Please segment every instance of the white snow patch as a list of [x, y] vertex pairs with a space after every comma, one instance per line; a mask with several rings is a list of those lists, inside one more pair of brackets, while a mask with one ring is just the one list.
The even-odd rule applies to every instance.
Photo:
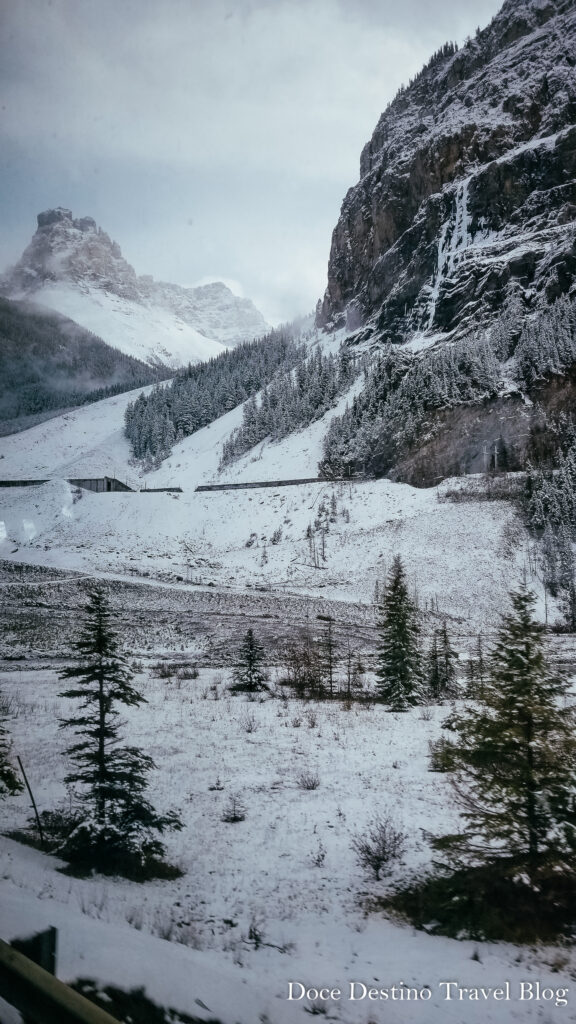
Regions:
[[169, 311], [153, 304], [144, 305], [96, 288], [79, 289], [71, 284], [46, 284], [33, 295], [35, 303], [48, 307], [70, 318], [124, 353], [144, 361], [159, 361], [173, 368], [192, 362], [209, 359], [226, 350], [226, 345], [201, 333]]

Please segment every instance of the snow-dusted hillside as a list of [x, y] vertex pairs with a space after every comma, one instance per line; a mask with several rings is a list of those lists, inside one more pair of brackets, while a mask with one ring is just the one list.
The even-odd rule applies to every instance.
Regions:
[[[210, 482], [269, 481], [315, 477], [326, 423], [333, 413], [277, 444], [265, 443], [219, 475], [218, 466], [222, 443], [241, 418], [240, 407], [175, 446], [172, 456], [155, 472], [139, 478], [122, 431], [123, 409], [133, 395], [125, 395], [79, 410], [2, 441], [1, 478], [54, 478], [41, 487], [0, 490], [3, 557], [103, 574], [168, 573], [241, 590], [252, 585], [372, 604], [376, 583], [381, 582], [394, 554], [402, 554], [422, 604], [439, 603], [439, 609], [476, 627], [496, 619], [511, 583], [521, 575], [525, 561], [523, 534], [510, 505], [486, 502], [473, 506], [441, 502], [437, 488], [419, 489], [385, 480], [349, 484], [321, 482], [297, 486], [197, 493], [195, 487]], [[80, 501], [66, 481], [66, 477], [113, 475], [137, 488], [182, 487], [182, 493], [121, 493], [102, 495], [82, 491]], [[325, 539], [325, 561], [316, 555], [305, 533], [333, 498], [337, 508]], [[517, 542], [511, 549], [510, 534], [514, 532]]]
[[191, 289], [156, 281], [151, 276], [138, 276], [122, 256], [120, 248], [90, 217], [74, 219], [70, 210], [58, 208], [38, 214], [38, 228], [21, 259], [0, 278], [0, 292], [10, 298], [26, 299], [64, 314], [122, 351], [144, 360], [175, 367], [215, 356], [226, 347], [263, 334], [269, 326], [250, 300], [237, 297], [221, 281]]
[[125, 353], [151, 363], [158, 362], [175, 369], [187, 363], [210, 359], [225, 350], [226, 345], [214, 337], [207, 336], [170, 311], [158, 305], [138, 302], [95, 287], [78, 288], [70, 283], [46, 283], [32, 295], [38, 308], [49, 308], [63, 314]]

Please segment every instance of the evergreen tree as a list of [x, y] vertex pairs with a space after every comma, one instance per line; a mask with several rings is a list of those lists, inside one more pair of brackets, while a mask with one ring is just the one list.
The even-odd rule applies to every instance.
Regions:
[[400, 557], [396, 556], [393, 560], [380, 608], [380, 621], [381, 639], [378, 652], [378, 666], [376, 671], [380, 699], [393, 711], [406, 711], [409, 707], [422, 703], [424, 698], [421, 674], [421, 662], [419, 646], [419, 626], [416, 607], [409, 595], [404, 567]]
[[263, 648], [256, 638], [251, 627], [245, 635], [239, 653], [239, 659], [233, 674], [234, 683], [231, 687], [232, 691], [253, 693], [268, 689], [267, 682], [267, 676], [262, 667], [264, 656]]
[[484, 700], [484, 686], [487, 672], [486, 665], [486, 660], [484, 654], [484, 647], [482, 634], [479, 634], [477, 639], [476, 650], [476, 666], [479, 685], [479, 691], [478, 695], [480, 699]]
[[10, 754], [11, 750], [11, 741], [4, 720], [4, 715], [0, 712], [0, 799], [8, 795], [13, 795], [23, 789], [23, 784], [11, 760]]
[[471, 653], [466, 664], [467, 682], [467, 696], [473, 699], [484, 700], [484, 688], [487, 672], [484, 651], [483, 639], [480, 633], [477, 638], [474, 657]]
[[74, 766], [64, 781], [80, 786], [81, 820], [67, 840], [61, 852], [73, 862], [107, 872], [137, 874], [145, 869], [151, 872], [154, 862], [165, 852], [157, 834], [183, 827], [175, 814], [159, 815], [145, 797], [148, 772], [155, 767], [153, 759], [133, 746], [122, 746], [118, 705], [138, 706], [146, 700], [132, 685], [132, 675], [120, 651], [118, 637], [111, 624], [112, 614], [103, 590], [95, 589], [89, 595], [82, 631], [73, 646], [78, 653], [78, 664], [64, 669], [59, 678], [73, 681], [73, 685], [59, 695], [80, 702], [79, 712], [61, 722], [61, 727], [73, 729], [78, 739], [67, 751]]
[[565, 616], [565, 623], [567, 632], [572, 633], [576, 633], [576, 585], [573, 577], [566, 590], [563, 604]]
[[439, 652], [441, 673], [440, 688], [440, 699], [451, 699], [457, 696], [458, 692], [458, 687], [456, 677], [455, 661], [457, 660], [458, 656], [451, 644], [448, 633], [445, 619], [440, 632], [440, 648]]
[[426, 679], [430, 699], [436, 703], [440, 703], [457, 695], [456, 673], [454, 663], [458, 656], [452, 647], [448, 635], [446, 622], [444, 621], [442, 628], [435, 631], [427, 658], [426, 667]]
[[330, 616], [318, 616], [318, 618], [324, 621], [325, 627], [320, 642], [321, 657], [323, 664], [325, 678], [328, 692], [330, 697], [334, 697], [336, 657], [336, 644], [334, 636], [334, 619]]
[[441, 702], [441, 677], [440, 656], [438, 642], [438, 634], [435, 629], [426, 661], [426, 682], [430, 698], [433, 702]]
[[511, 594], [512, 611], [504, 617], [491, 658], [491, 670], [484, 687], [484, 702], [453, 713], [445, 724], [456, 737], [450, 743], [450, 763], [463, 821], [463, 833], [434, 840], [434, 846], [472, 865], [509, 863], [515, 871], [522, 870], [533, 885], [544, 868], [573, 874], [576, 845], [576, 710], [563, 704], [569, 692], [568, 681], [550, 670], [543, 649], [544, 627], [533, 618], [534, 595], [524, 586]]

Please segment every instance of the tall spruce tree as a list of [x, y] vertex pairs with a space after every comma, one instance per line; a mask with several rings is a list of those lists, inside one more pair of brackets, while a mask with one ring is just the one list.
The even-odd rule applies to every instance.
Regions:
[[319, 642], [320, 654], [323, 665], [323, 669], [326, 687], [329, 697], [332, 698], [335, 692], [335, 675], [337, 658], [336, 645], [334, 634], [334, 619], [330, 616], [319, 615], [317, 618], [324, 622], [324, 627], [323, 632]]
[[551, 671], [544, 654], [544, 628], [533, 616], [534, 595], [524, 586], [511, 594], [512, 610], [503, 620], [491, 658], [489, 678], [485, 682], [482, 702], [454, 712], [445, 723], [455, 736], [450, 742], [450, 768], [461, 808], [462, 833], [434, 840], [434, 846], [471, 866], [507, 862], [515, 871], [522, 870], [534, 885], [543, 869], [573, 873], [576, 848], [576, 708], [564, 704], [569, 695], [569, 680]]
[[451, 643], [448, 632], [446, 620], [445, 619], [439, 632], [439, 665], [440, 671], [439, 686], [437, 696], [440, 701], [454, 699], [458, 694], [458, 688], [455, 664], [458, 656]]
[[60, 723], [62, 727], [74, 730], [78, 739], [67, 751], [74, 766], [65, 779], [67, 783], [80, 787], [77, 793], [82, 817], [60, 852], [71, 861], [106, 872], [137, 874], [141, 872], [153, 873], [153, 864], [164, 854], [164, 847], [157, 836], [168, 830], [182, 828], [181, 822], [175, 814], [159, 815], [145, 797], [148, 773], [155, 767], [152, 758], [135, 747], [122, 745], [119, 705], [130, 707], [145, 703], [145, 699], [132, 684], [133, 677], [120, 650], [119, 639], [111, 623], [112, 613], [102, 589], [95, 589], [89, 594], [82, 631], [74, 644], [79, 664], [65, 668], [59, 678], [75, 682], [59, 696], [79, 701], [79, 711]]
[[267, 676], [263, 668], [264, 650], [256, 638], [251, 627], [244, 636], [239, 653], [238, 662], [234, 670], [233, 676], [234, 682], [231, 687], [232, 691], [254, 693], [268, 689], [267, 682]]
[[376, 672], [379, 697], [390, 711], [406, 711], [411, 707], [422, 703], [424, 699], [419, 641], [420, 631], [416, 606], [409, 595], [404, 566], [398, 555], [393, 560], [380, 606], [380, 628], [381, 636], [378, 652], [378, 663]]
[[438, 633], [436, 629], [433, 634], [426, 660], [425, 668], [426, 670], [426, 683], [429, 697], [432, 702], [441, 702], [442, 678], [440, 655], [438, 641]]

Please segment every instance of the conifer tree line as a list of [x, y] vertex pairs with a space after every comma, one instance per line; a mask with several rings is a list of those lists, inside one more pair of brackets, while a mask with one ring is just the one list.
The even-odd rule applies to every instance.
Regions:
[[576, 539], [576, 428], [570, 424], [563, 442], [558, 448], [554, 467], [547, 471], [528, 466], [526, 477], [526, 504], [530, 525], [537, 530], [544, 530], [548, 527], [558, 530], [563, 529], [572, 539]]
[[[333, 418], [325, 437], [321, 470], [332, 476], [384, 471], [419, 440], [431, 411], [497, 398], [507, 383], [527, 392], [550, 375], [561, 373], [576, 361], [576, 304], [564, 297], [527, 319], [519, 301], [512, 300], [489, 331], [416, 354], [397, 346], [388, 345], [371, 359], [355, 360], [351, 348], [343, 344], [337, 357], [317, 351], [306, 357], [305, 336], [293, 325], [272, 331], [262, 339], [244, 344], [211, 360], [179, 372], [169, 386], [158, 388], [127, 406], [124, 426], [136, 457], [152, 468], [169, 455], [172, 445], [245, 401], [242, 424], [224, 444], [222, 462], [224, 466], [267, 437], [277, 440], [321, 417], [348, 388], [361, 368], [365, 374], [364, 388], [342, 415]], [[264, 388], [260, 402], [254, 395]]]
[[393, 100], [391, 105], [397, 105], [415, 85], [424, 83], [425, 85], [430, 76], [429, 73], [458, 52], [458, 43], [451, 41], [447, 41], [437, 50], [433, 54], [424, 66], [414, 77], [409, 80], [407, 85], [402, 84], [399, 88]]
[[130, 442], [135, 457], [144, 461], [148, 468], [159, 465], [170, 453], [172, 445], [212, 422], [244, 401], [271, 381], [277, 374], [290, 369], [305, 357], [307, 340], [311, 337], [310, 332], [303, 332], [296, 323], [275, 329], [259, 339], [241, 344], [206, 362], [190, 365], [176, 375], [168, 386], [155, 388], [148, 396], [143, 394], [127, 407], [125, 414], [125, 432]]
[[381, 473], [394, 464], [403, 453], [416, 443], [427, 426], [430, 411], [497, 398], [506, 382], [528, 392], [537, 382], [562, 372], [576, 361], [576, 304], [563, 297], [530, 319], [526, 318], [518, 302], [511, 302], [489, 331], [414, 354], [390, 344], [378, 355], [367, 372], [364, 388], [342, 415], [333, 418], [324, 440], [324, 456], [320, 469], [336, 476], [375, 471]]
[[281, 373], [266, 387], [259, 401], [254, 396], [244, 405], [242, 425], [224, 442], [221, 463], [223, 467], [265, 439], [278, 440], [322, 417], [334, 404], [337, 398], [349, 388], [360, 368], [349, 348], [343, 343], [336, 357], [332, 354], [325, 355], [320, 349], [316, 349], [309, 357], [300, 361], [294, 370]]

